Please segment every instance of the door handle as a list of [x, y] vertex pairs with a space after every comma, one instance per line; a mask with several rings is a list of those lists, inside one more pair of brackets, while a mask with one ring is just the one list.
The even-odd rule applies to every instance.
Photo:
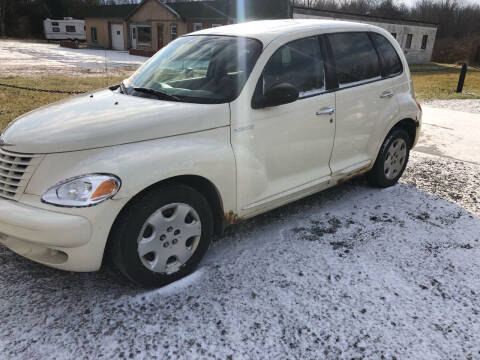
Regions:
[[329, 108], [322, 109], [316, 112], [317, 117], [318, 116], [325, 115], [333, 115], [335, 112], [335, 108], [331, 107]]
[[394, 95], [393, 91], [389, 90], [390, 91], [386, 91], [381, 94], [380, 97], [380, 98], [384, 99], [382, 98], [390, 98]]

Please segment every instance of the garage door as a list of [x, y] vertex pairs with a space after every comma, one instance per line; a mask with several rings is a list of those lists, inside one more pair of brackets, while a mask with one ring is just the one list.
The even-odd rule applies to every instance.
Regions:
[[124, 50], [124, 42], [123, 25], [121, 24], [113, 24], [112, 23], [111, 28], [112, 49], [117, 50]]

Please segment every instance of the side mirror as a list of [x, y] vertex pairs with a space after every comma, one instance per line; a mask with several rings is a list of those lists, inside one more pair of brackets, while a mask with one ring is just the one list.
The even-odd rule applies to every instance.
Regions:
[[295, 101], [299, 98], [299, 92], [297, 88], [291, 84], [287, 83], [280, 83], [275, 85], [267, 91], [264, 95], [256, 97], [252, 103], [252, 108], [257, 109], [281, 105], [291, 103]]

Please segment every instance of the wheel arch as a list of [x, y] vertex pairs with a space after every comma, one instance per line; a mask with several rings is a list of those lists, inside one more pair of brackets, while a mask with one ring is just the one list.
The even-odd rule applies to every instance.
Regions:
[[108, 256], [113, 241], [112, 237], [113, 231], [118, 225], [119, 220], [131, 205], [137, 199], [145, 193], [159, 188], [166, 185], [179, 184], [185, 185], [191, 187], [201, 193], [206, 199], [212, 211], [214, 222], [214, 234], [219, 235], [222, 233], [227, 226], [228, 222], [225, 214], [221, 195], [216, 186], [211, 181], [204, 177], [197, 175], [178, 175], [157, 182], [143, 189], [133, 196], [122, 208], [117, 215], [110, 229], [106, 245], [103, 259], [105, 260]]
[[410, 144], [409, 145], [410, 149], [413, 147], [416, 141], [417, 133], [417, 129], [419, 126], [419, 122], [414, 120], [411, 118], [405, 118], [395, 123], [388, 132], [386, 136], [390, 133], [395, 129], [399, 128], [405, 130], [409, 136], [410, 140]]

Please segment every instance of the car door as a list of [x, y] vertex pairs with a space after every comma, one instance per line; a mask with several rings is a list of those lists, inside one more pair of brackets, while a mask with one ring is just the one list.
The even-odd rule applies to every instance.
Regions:
[[335, 131], [334, 118], [335, 94], [325, 91], [324, 65], [318, 38], [313, 36], [293, 41], [279, 47], [268, 60], [258, 81], [254, 97], [261, 96], [273, 86], [282, 83], [293, 84], [300, 92], [300, 98], [292, 103], [258, 109], [239, 103], [232, 104], [232, 143], [237, 163], [237, 188], [239, 213], [243, 215], [260, 212], [280, 205], [308, 191], [314, 186], [328, 181], [331, 173], [329, 163]]
[[368, 166], [375, 160], [379, 129], [383, 130], [385, 126], [391, 122], [398, 112], [398, 105], [394, 97], [392, 78], [382, 76], [380, 59], [369, 34], [364, 32], [330, 34], [327, 36], [335, 65], [338, 83], [338, 88], [336, 92], [336, 134], [330, 164], [333, 174], [341, 176], [350, 174]]

